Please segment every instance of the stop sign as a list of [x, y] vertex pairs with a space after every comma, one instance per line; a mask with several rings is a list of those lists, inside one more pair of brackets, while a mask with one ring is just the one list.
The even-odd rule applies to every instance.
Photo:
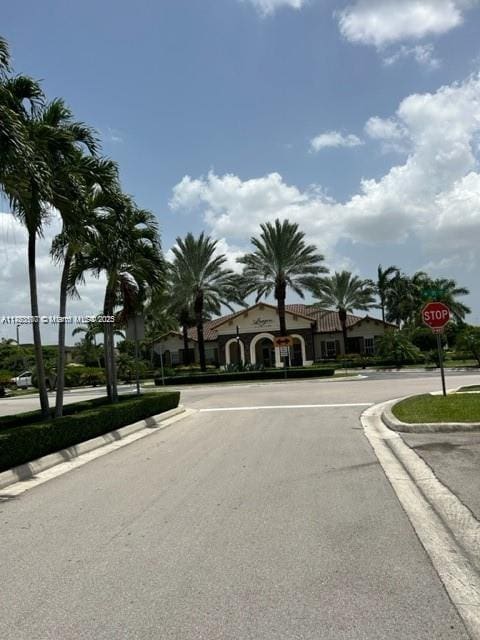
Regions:
[[428, 326], [433, 329], [441, 329], [450, 321], [450, 309], [443, 302], [431, 302], [426, 304], [421, 313], [423, 321]]

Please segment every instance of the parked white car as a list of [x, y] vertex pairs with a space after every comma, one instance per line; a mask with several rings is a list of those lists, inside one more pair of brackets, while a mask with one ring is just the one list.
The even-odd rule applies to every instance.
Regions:
[[19, 388], [27, 388], [32, 386], [32, 374], [30, 371], [26, 371], [11, 379], [11, 383], [16, 385], [18, 389]]

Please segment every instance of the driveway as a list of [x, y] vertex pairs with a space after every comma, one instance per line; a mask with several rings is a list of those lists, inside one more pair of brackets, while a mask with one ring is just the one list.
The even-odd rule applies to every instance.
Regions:
[[318, 381], [183, 389], [182, 402], [198, 411], [178, 423], [0, 504], [0, 534], [2, 542], [2, 605], [0, 613], [0, 637], [5, 640], [89, 639], [256, 640], [467, 639], [465, 629], [383, 472], [361, 428], [359, 417], [369, 403], [438, 387], [437, 379], [405, 376], [398, 380]]

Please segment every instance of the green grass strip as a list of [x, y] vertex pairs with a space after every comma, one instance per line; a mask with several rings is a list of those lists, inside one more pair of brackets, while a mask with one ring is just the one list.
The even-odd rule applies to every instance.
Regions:
[[445, 397], [441, 396], [422, 395], [404, 400], [393, 406], [392, 411], [396, 418], [407, 423], [475, 422], [480, 422], [480, 396], [474, 395], [465, 395], [449, 395]]

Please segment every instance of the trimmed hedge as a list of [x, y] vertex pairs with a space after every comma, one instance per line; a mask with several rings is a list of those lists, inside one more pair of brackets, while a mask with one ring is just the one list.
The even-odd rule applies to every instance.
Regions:
[[[211, 383], [237, 381], [283, 379], [285, 378], [285, 374], [284, 369], [274, 369], [276, 370], [252, 371], [242, 372], [202, 374], [192, 375], [180, 375], [172, 377], [165, 377], [165, 385], [177, 385], [190, 384]], [[311, 367], [298, 369], [292, 368], [287, 369], [287, 379], [300, 378], [327, 377], [334, 376], [335, 369], [320, 369]], [[155, 380], [155, 386], [162, 386], [162, 379], [158, 377]]]
[[[0, 416], [0, 431], [5, 428], [30, 424], [43, 421], [44, 419], [39, 409], [34, 411], [26, 412], [20, 414]], [[64, 405], [63, 411], [64, 415], [72, 415], [78, 412], [98, 407], [109, 403], [108, 397], [104, 396], [99, 398], [93, 398], [89, 400]], [[53, 405], [50, 409], [50, 414], [53, 419], [55, 408]], [[119, 396], [120, 401], [130, 396]]]
[[169, 410], [178, 407], [180, 392], [167, 392], [136, 396], [121, 396], [118, 404], [111, 404], [89, 408], [55, 419], [4, 428], [0, 433], [0, 472], [77, 444], [138, 421]]

